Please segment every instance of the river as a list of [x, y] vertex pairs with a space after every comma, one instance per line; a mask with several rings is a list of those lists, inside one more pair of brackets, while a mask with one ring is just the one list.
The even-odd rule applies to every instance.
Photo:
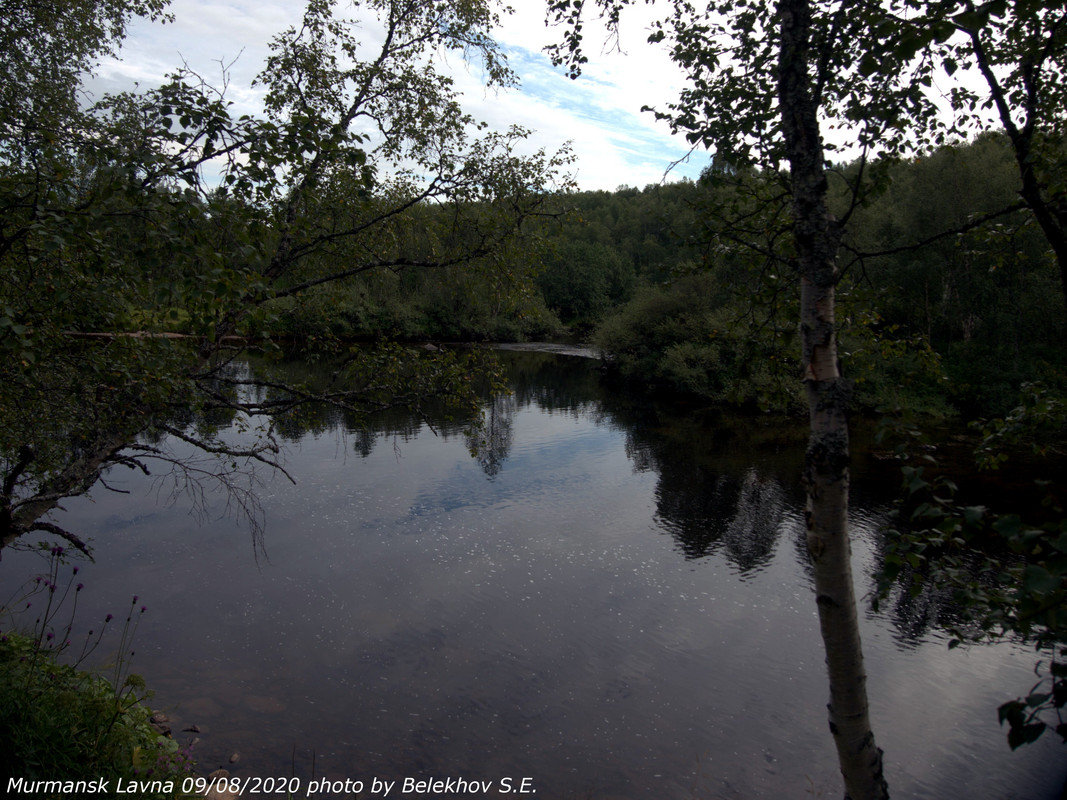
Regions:
[[[124, 616], [134, 593], [146, 609], [136, 634], [133, 666], [156, 692], [152, 706], [164, 710], [205, 770], [224, 765], [237, 777], [299, 777], [302, 798], [314, 779], [364, 781], [362, 797], [382, 796], [384, 781], [398, 781], [390, 796], [401, 796], [404, 778], [490, 781], [545, 798], [633, 799], [840, 797], [840, 781], [825, 712], [828, 689], [804, 540], [799, 476], [804, 431], [796, 426], [657, 405], [603, 384], [596, 361], [563, 353], [507, 352], [513, 394], [490, 402], [484, 431], [392, 414], [365, 432], [328, 413], [284, 428], [286, 468], [298, 483], [264, 473], [258, 495], [265, 527], [260, 548], [220, 495], [207, 497], [206, 516], [138, 472], [112, 473], [108, 483], [130, 495], [101, 491], [66, 504], [60, 523], [94, 540], [97, 563], [82, 565], [79, 617], [86, 625], [108, 613]], [[1065, 751], [1052, 735], [1012, 753], [997, 720], [997, 705], [1026, 693], [1034, 682], [1034, 652], [1017, 642], [949, 649], [928, 608], [897, 598], [877, 613], [868, 604], [884, 523], [891, 511], [897, 477], [893, 466], [861, 454], [854, 465], [854, 555], [874, 728], [894, 798], [1057, 798], [1067, 776]], [[28, 553], [5, 551], [2, 572], [4, 594], [40, 563]], [[425, 794], [483, 796], [464, 783], [444, 783]]]

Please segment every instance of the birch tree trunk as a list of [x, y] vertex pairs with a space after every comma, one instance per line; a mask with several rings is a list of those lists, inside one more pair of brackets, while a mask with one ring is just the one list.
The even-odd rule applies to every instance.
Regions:
[[785, 144], [791, 170], [797, 266], [801, 276], [801, 330], [803, 375], [809, 407], [811, 431], [803, 473], [807, 495], [807, 544], [813, 562], [816, 598], [830, 684], [829, 725], [836, 744], [847, 800], [878, 800], [889, 796], [880, 756], [869, 721], [866, 681], [851, 570], [848, 513], [849, 470], [848, 391], [839, 371], [834, 314], [834, 290], [839, 277], [835, 261], [841, 233], [827, 206], [827, 178], [817, 112], [820, 100], [810, 78], [810, 6], [808, 0], [779, 0], [781, 35], [778, 69], [778, 86]]

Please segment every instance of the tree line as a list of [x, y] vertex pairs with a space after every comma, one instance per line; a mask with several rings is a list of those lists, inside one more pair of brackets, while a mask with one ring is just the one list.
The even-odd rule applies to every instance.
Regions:
[[[758, 209], [766, 245], [785, 235], [784, 197], [774, 198], [774, 176], [708, 166], [700, 179], [602, 191], [575, 191], [556, 197], [556, 215], [535, 225], [507, 275], [461, 267], [438, 270], [405, 269], [371, 272], [274, 302], [261, 326], [274, 335], [325, 345], [338, 340], [522, 341], [565, 336], [591, 341], [621, 376], [713, 402], [790, 411], [803, 406], [797, 382], [796, 276], [753, 249], [723, 243], [741, 234], [727, 217], [742, 208]], [[845, 245], [851, 261], [839, 286], [840, 334], [847, 346], [857, 408], [872, 412], [900, 410], [971, 418], [1005, 414], [1016, 404], [1020, 383], [1039, 381], [1051, 387], [1063, 387], [1065, 327], [1058, 271], [1044, 234], [1018, 202], [1019, 180], [1007, 135], [993, 130], [970, 141], [944, 145], [923, 156], [877, 163], [886, 187], [853, 213]], [[847, 183], [861, 165], [844, 162], [831, 174], [835, 205], [842, 214], [849, 200]]]
[[[1062, 388], [1065, 362], [1062, 344], [1065, 328], [1058, 271], [1045, 238], [1031, 216], [1017, 206], [1019, 180], [1004, 134], [992, 131], [973, 140], [940, 147], [925, 156], [882, 163], [886, 188], [854, 213], [844, 245], [850, 262], [838, 287], [841, 316], [837, 327], [850, 355], [845, 372], [854, 382], [857, 407], [869, 411], [902, 409], [968, 418], [1004, 414], [1016, 404], [1020, 383], [1037, 381]], [[579, 221], [556, 234], [558, 245], [538, 280], [548, 307], [569, 323], [586, 324], [592, 338], [622, 375], [721, 402], [751, 407], [794, 409], [801, 403], [797, 386], [797, 276], [766, 255], [776, 239], [785, 237], [785, 199], [774, 197], [774, 176], [720, 172], [710, 166], [699, 181], [576, 195], [570, 199]], [[726, 217], [740, 211], [756, 214], [764, 249], [730, 246], [741, 233]], [[842, 163], [831, 176], [832, 200], [842, 213], [849, 198], [844, 184], [860, 166]]]

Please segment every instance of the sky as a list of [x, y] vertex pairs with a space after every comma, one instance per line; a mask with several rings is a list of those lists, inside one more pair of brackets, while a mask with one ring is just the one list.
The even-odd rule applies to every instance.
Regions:
[[[664, 106], [676, 97], [683, 77], [662, 50], [647, 44], [648, 12], [640, 5], [627, 17], [617, 47], [608, 46], [604, 34], [588, 23], [585, 28], [588, 63], [578, 81], [569, 80], [562, 69], [554, 68], [543, 48], [557, 40], [561, 31], [545, 26], [545, 0], [511, 0], [517, 10], [505, 17], [495, 36], [520, 80], [519, 89], [486, 90], [475, 66], [466, 65], [458, 55], [450, 56], [446, 64], [463, 95], [463, 109], [498, 131], [516, 123], [534, 131], [526, 145], [530, 151], [542, 148], [552, 153], [569, 141], [577, 160], [572, 168], [580, 190], [613, 190], [623, 185], [641, 187], [656, 183], [697, 177], [710, 158], [702, 149], [672, 168], [672, 163], [686, 158], [689, 148], [683, 138], [671, 136], [668, 126], [640, 108], [644, 105]], [[116, 90], [138, 82], [144, 87], [156, 86], [184, 62], [217, 86], [223, 79], [222, 63], [228, 65], [227, 97], [235, 103], [235, 113], [259, 112], [259, 93], [250, 85], [267, 57], [269, 40], [277, 33], [300, 22], [304, 0], [172, 0], [169, 9], [175, 20], [165, 25], [137, 19], [131, 26], [118, 60], [106, 59], [98, 68], [93, 91]]]

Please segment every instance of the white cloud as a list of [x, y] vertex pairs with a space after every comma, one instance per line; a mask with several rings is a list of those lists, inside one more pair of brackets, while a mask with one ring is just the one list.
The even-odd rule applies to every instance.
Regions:
[[[684, 140], [670, 135], [666, 125], [639, 111], [642, 105], [664, 105], [677, 94], [682, 77], [663, 52], [646, 44], [647, 21], [643, 7], [628, 16], [616, 50], [601, 52], [608, 36], [592, 22], [586, 25], [589, 62], [578, 81], [570, 81], [561, 69], [554, 69], [542, 49], [557, 38], [561, 31], [545, 26], [543, 2], [520, 2], [514, 14], [505, 16], [497, 37], [523, 84], [518, 90], [498, 91], [484, 89], [477, 64], [467, 65], [455, 54], [447, 58], [466, 110], [498, 130], [516, 123], [534, 131], [527, 146], [552, 151], [571, 140], [579, 184], [582, 189], [612, 189], [621, 184], [640, 186], [660, 181], [670, 164], [688, 152]], [[93, 89], [98, 92], [140, 82], [144, 87], [159, 82], [184, 62], [212, 82], [222, 83], [224, 64], [228, 69], [228, 95], [239, 114], [257, 110], [262, 93], [250, 87], [268, 55], [270, 38], [287, 27], [299, 25], [304, 6], [301, 0], [173, 0], [170, 9], [175, 22], [164, 25], [137, 20], [131, 27], [119, 61], [102, 62]], [[707, 157], [698, 153], [691, 164], [676, 169], [670, 177], [696, 176]], [[367, 27], [368, 41], [375, 36], [371, 25]]]

